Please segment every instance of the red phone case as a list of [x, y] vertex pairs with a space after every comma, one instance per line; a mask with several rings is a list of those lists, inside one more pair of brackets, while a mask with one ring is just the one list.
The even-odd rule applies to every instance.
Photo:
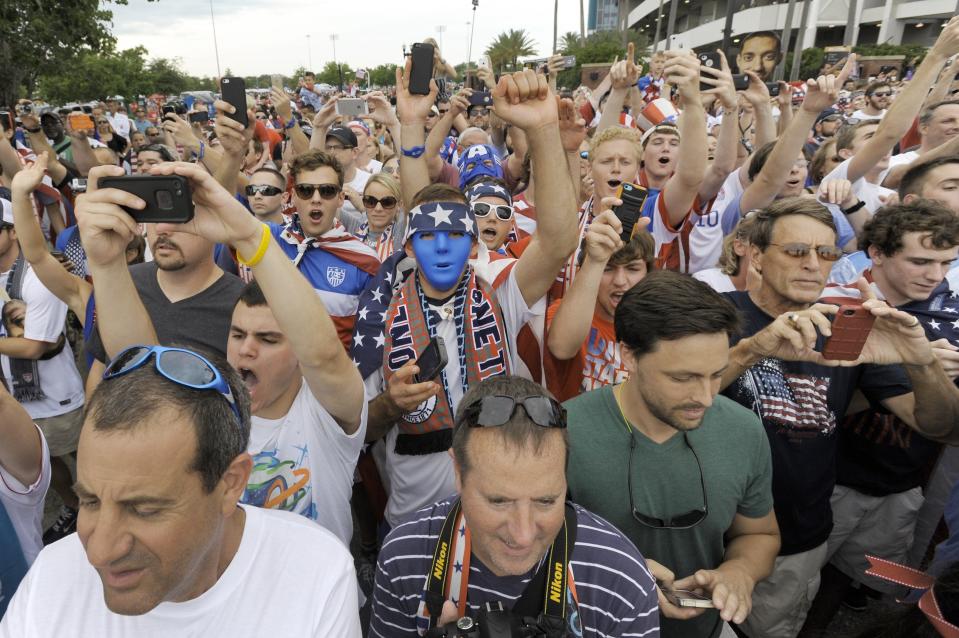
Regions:
[[874, 315], [860, 305], [842, 305], [834, 318], [831, 326], [833, 335], [827, 340], [822, 352], [825, 359], [851, 361], [859, 357], [875, 320]]

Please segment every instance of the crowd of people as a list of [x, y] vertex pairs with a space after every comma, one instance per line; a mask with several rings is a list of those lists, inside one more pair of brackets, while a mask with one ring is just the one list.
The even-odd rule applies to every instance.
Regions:
[[[913, 606], [862, 622], [861, 636], [959, 636], [959, 79], [959, 17], [952, 18], [909, 77], [862, 77], [855, 55], [798, 85], [766, 82], [781, 58], [774, 33], [748, 37], [736, 62], [748, 80], [742, 89], [722, 51], [711, 66], [686, 49], [655, 52], [644, 72], [631, 47], [595, 88], [556, 86], [563, 59], [498, 77], [484, 66], [464, 86], [437, 48], [428, 95], [411, 91], [411, 61], [397, 69], [395, 90], [361, 94], [365, 115], [340, 115], [343, 94], [323, 91], [308, 73], [296, 89], [248, 99], [246, 117], [225, 100], [153, 112], [115, 97], [91, 109], [93, 129], [77, 127], [76, 110], [41, 110], [25, 98], [0, 114], [0, 281], [3, 291], [0, 414], [0, 637], [221, 635], [348, 636], [626, 636], [787, 638], [823, 636], [841, 604], [862, 609], [868, 596], [894, 600], [912, 587]], [[122, 187], [129, 175], [178, 178], [194, 203], [186, 221], [139, 223], [139, 211], [157, 205]], [[861, 350], [837, 360], [828, 348], [859, 329]], [[61, 507], [44, 529], [45, 502]]]

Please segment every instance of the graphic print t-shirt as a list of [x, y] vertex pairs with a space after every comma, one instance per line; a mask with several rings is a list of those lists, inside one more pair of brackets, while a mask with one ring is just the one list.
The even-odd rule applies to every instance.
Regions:
[[[861, 365], [854, 367], [834, 368], [808, 363], [766, 358], [749, 369], [721, 392], [760, 416], [770, 443], [773, 462], [773, 490], [775, 510], [782, 537], [781, 555], [794, 554], [814, 548], [826, 540], [832, 528], [830, 497], [836, 480], [837, 424], [842, 420], [854, 391], [858, 388], [874, 406], [884, 399], [911, 392], [911, 388], [904, 371], [896, 366]], [[744, 328], [736, 340], [756, 334], [775, 320], [754, 304], [746, 291], [725, 294], [740, 311], [744, 321]], [[821, 350], [825, 340], [820, 336], [815, 349]]]
[[253, 470], [240, 502], [265, 508], [284, 510], [300, 514], [327, 528], [348, 546], [352, 535], [352, 518], [350, 508], [354, 471], [365, 437], [367, 413], [364, 400], [360, 426], [352, 435], [347, 435], [315, 397], [304, 380], [289, 412], [283, 419], [271, 420], [253, 416], [248, 452], [253, 456]]
[[[608, 385], [618, 384], [626, 380], [628, 372], [622, 360], [620, 344], [616, 341], [614, 324], [599, 315], [599, 311], [595, 311], [587, 337], [579, 351], [572, 359], [560, 360], [552, 356], [546, 347], [544, 354], [549, 389], [561, 401], [568, 400], [582, 393]], [[555, 301], [547, 311], [547, 324], [551, 323], [562, 301]]]

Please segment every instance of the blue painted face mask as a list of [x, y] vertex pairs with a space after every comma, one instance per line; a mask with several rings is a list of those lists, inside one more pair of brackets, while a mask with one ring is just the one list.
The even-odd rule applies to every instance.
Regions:
[[460, 189], [463, 190], [478, 178], [485, 177], [502, 180], [504, 176], [502, 167], [492, 145], [473, 145], [464, 150], [458, 160], [458, 168], [460, 175]]
[[437, 231], [419, 231], [412, 236], [411, 242], [418, 268], [430, 285], [439, 291], [448, 291], [455, 287], [461, 276], [471, 252], [474, 236], [458, 231]]

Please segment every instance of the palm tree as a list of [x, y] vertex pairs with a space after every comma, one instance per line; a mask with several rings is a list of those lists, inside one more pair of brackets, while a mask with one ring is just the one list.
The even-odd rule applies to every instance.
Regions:
[[499, 34], [487, 48], [485, 52], [489, 57], [496, 73], [502, 73], [507, 64], [513, 69], [517, 68], [519, 58], [536, 54], [535, 43], [524, 29], [512, 29]]
[[572, 31], [564, 34], [560, 39], [559, 50], [565, 54], [578, 48], [581, 46], [580, 34]]

